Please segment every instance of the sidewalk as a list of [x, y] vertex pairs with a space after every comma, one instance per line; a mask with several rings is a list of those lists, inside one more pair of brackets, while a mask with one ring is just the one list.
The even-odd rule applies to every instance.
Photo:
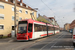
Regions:
[[3, 42], [12, 42], [16, 40], [17, 39], [9, 38], [4, 38], [0, 39], [1, 44]]

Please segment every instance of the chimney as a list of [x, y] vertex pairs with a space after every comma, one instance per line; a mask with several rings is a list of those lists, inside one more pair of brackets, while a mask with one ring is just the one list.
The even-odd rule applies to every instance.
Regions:
[[[15, 4], [15, 1], [15, 0], [10, 0], [11, 2]], [[18, 0], [16, 0], [16, 2], [18, 2]]]
[[20, 0], [21, 3], [23, 3], [23, 0]]
[[20, 0], [20, 5], [23, 6], [23, 0]]

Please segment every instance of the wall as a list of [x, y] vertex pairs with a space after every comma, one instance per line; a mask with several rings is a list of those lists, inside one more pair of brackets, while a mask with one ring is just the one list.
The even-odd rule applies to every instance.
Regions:
[[[10, 32], [11, 34], [12, 27], [14, 24], [14, 20], [12, 20], [12, 16], [14, 16], [14, 11], [12, 11], [12, 9], [13, 5], [7, 3], [1, 2], [0, 3], [1, 4], [5, 5], [4, 6], [4, 9], [0, 9], [0, 14], [4, 14], [4, 19], [0, 19], [0, 25], [4, 25], [4, 29], [2, 30], [0, 30], [0, 34], [4, 34], [2, 35], [7, 36]], [[26, 18], [30, 19], [31, 17], [30, 13], [32, 12], [31, 10], [19, 7], [17, 7], [17, 9], [19, 12], [19, 9], [22, 9], [22, 13], [18, 12], [16, 12], [19, 13], [17, 15], [17, 19], [19, 19], [19, 17], [22, 17], [22, 19], [26, 19]], [[32, 11], [34, 12], [34, 16], [36, 19], [36, 15], [37, 16], [35, 11]], [[28, 12], [28, 14], [25, 13], [26, 9]]]

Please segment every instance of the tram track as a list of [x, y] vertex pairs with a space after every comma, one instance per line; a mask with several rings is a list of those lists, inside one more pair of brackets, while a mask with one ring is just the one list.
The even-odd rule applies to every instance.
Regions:
[[[41, 50], [49, 44], [55, 41], [64, 35], [62, 33], [62, 35], [52, 41], [44, 46], [39, 50]], [[52, 45], [53, 47], [57, 42]]]
[[[43, 42], [41, 40], [37, 43], [36, 43], [38, 41], [35, 41], [35, 42], [34, 44], [24, 48], [23, 50], [27, 50], [27, 48], [29, 48], [41, 42]], [[54, 36], [50, 36], [44, 39], [43, 40], [47, 39], [48, 38], [52, 37]], [[55, 37], [60, 34], [55, 34], [57, 35], [54, 35]], [[53, 39], [52, 43], [54, 41]], [[59, 36], [60, 37], [63, 35]], [[51, 43], [51, 42], [50, 41], [50, 43]]]
[[[67, 47], [69, 46], [70, 47], [69, 50], [72, 49], [73, 49], [72, 41], [69, 40], [73, 40], [71, 38], [71, 34], [67, 32], [62, 32], [64, 33], [58, 34], [56, 35], [43, 40], [33, 44], [34, 45], [27, 46], [29, 47], [22, 49], [25, 50], [54, 50], [52, 49], [57, 50], [63, 49], [61, 50], [68, 49]], [[67, 43], [68, 44], [65, 43], [66, 41]], [[65, 41], [65, 39], [66, 39], [66, 40]], [[70, 45], [70, 43], [71, 43], [71, 44]], [[65, 44], [66, 44], [66, 45], [65, 46]]]
[[[27, 45], [21, 45], [14, 48], [12, 48], [12, 50], [17, 50], [18, 48], [21, 48], [21, 47], [28, 46], [23, 49], [22, 50], [26, 49], [27, 48], [31, 47], [32, 45], [36, 43], [41, 42], [41, 41], [56, 35], [48, 36], [49, 37], [41, 38], [41, 39], [36, 39], [36, 40], [29, 41], [30, 43], [27, 44]], [[57, 34], [56, 34], [57, 35]]]

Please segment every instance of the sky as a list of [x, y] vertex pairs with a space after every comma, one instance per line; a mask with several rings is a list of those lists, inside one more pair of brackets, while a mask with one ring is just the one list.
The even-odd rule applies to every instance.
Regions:
[[75, 14], [74, 10], [75, 6], [75, 1], [73, 0], [23, 0], [23, 2], [29, 6], [34, 9], [34, 8], [38, 8], [37, 13], [38, 14], [42, 15], [46, 15], [48, 17], [54, 17], [55, 15], [55, 18], [60, 27], [64, 27], [64, 24], [67, 23], [71, 23], [75, 18]]

